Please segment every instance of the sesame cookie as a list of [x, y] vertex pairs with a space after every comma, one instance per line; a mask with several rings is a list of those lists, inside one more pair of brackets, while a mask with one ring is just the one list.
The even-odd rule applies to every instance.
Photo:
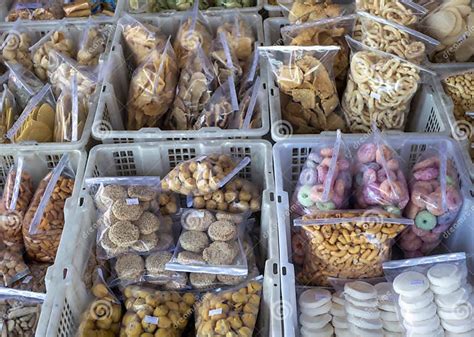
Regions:
[[215, 285], [216, 281], [216, 275], [212, 274], [200, 273], [190, 273], [189, 278], [191, 284], [194, 288], [199, 289], [206, 289]]
[[184, 231], [180, 236], [179, 241], [183, 249], [192, 252], [197, 253], [201, 253], [209, 244], [209, 239], [206, 233], [198, 231]]
[[147, 201], [145, 202], [151, 201], [157, 197], [157, 190], [158, 189], [147, 186], [129, 186], [127, 191], [130, 198], [138, 198], [140, 202], [141, 201]]
[[216, 215], [217, 220], [228, 221], [238, 224], [244, 221], [244, 216], [241, 214], [233, 214], [222, 212], [217, 212]]
[[178, 254], [177, 258], [177, 262], [180, 264], [188, 265], [189, 264], [205, 264], [205, 262], [201, 254], [194, 253], [187, 251], [183, 251]]
[[209, 227], [216, 219], [213, 214], [209, 211], [203, 210], [196, 210], [192, 209], [187, 211], [183, 213], [181, 220], [182, 225], [184, 229], [198, 231], [206, 231]]
[[214, 265], [230, 265], [238, 254], [238, 250], [235, 249], [235, 245], [233, 245], [227, 242], [216, 241], [203, 250], [203, 259], [208, 263]]
[[157, 234], [153, 232], [153, 233], [145, 235], [141, 234], [137, 242], [134, 243], [131, 247], [131, 248], [137, 252], [142, 253], [147, 252], [153, 250], [157, 247], [159, 240]]
[[120, 220], [137, 221], [143, 213], [143, 206], [139, 204], [135, 205], [128, 205], [125, 199], [119, 199], [114, 202], [112, 206], [112, 210], [113, 214], [116, 218]]
[[208, 230], [208, 234], [212, 241], [226, 241], [233, 240], [237, 238], [238, 231], [236, 225], [229, 221], [217, 221], [212, 223]]
[[147, 272], [153, 276], [153, 274], [157, 274], [162, 273], [166, 271], [165, 268], [166, 263], [170, 261], [173, 255], [169, 252], [155, 252], [157, 253], [150, 254], [146, 259], [145, 263]]
[[128, 221], [120, 221], [109, 228], [108, 234], [111, 241], [115, 244], [120, 247], [128, 247], [136, 243], [139, 238], [139, 231], [137, 227]]
[[133, 254], [126, 254], [117, 258], [116, 264], [115, 265], [115, 269], [119, 278], [124, 280], [137, 281], [139, 280], [144, 271], [145, 264], [141, 256]]
[[174, 245], [174, 239], [172, 235], [168, 234], [162, 234], [160, 233], [158, 242], [156, 246], [156, 249], [159, 250], [167, 250], [173, 247]]
[[236, 285], [242, 283], [246, 278], [246, 276], [242, 276], [226, 275], [217, 275], [217, 277], [218, 281], [226, 285]]
[[134, 224], [138, 227], [141, 234], [143, 234], [147, 235], [157, 231], [160, 227], [160, 220], [157, 216], [152, 213], [148, 212], [144, 212], [140, 217]]
[[101, 202], [105, 204], [105, 205], [109, 205], [113, 202], [117, 200], [126, 198], [127, 197], [127, 193], [126, 188], [120, 185], [108, 185], [101, 188], [99, 190], [99, 195]]
[[99, 240], [100, 240], [100, 244], [105, 251], [108, 255], [116, 256], [123, 253], [127, 251], [127, 247], [120, 247], [118, 246], [110, 240], [109, 236], [109, 232], [108, 230], [104, 232]]

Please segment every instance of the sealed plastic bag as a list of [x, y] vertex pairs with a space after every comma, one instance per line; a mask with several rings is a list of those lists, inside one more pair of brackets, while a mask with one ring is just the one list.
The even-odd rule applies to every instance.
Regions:
[[345, 39], [345, 35], [352, 36], [352, 33], [356, 19], [356, 15], [345, 16], [314, 21], [298, 25], [290, 25], [286, 26], [281, 29], [281, 34], [286, 45], [299, 46], [309, 46], [316, 45], [329, 46], [333, 45], [341, 47], [334, 59], [333, 70], [339, 94], [342, 94], [346, 83], [346, 78], [349, 65], [349, 58], [350, 50]]
[[382, 2], [371, 0], [356, 0], [356, 6], [358, 11], [367, 12], [373, 15], [395, 22], [404, 26], [415, 26], [429, 11], [424, 7], [410, 0], [390, 0]]
[[6, 32], [2, 36], [3, 42], [0, 47], [1, 53], [3, 60], [12, 63], [19, 63], [24, 67], [29, 70], [33, 70], [33, 64], [29, 50], [30, 46], [31, 46], [33, 33], [29, 33], [29, 32], [21, 27], [21, 23], [17, 22], [12, 28], [12, 29]]
[[212, 36], [207, 21], [199, 11], [198, 7], [199, 1], [195, 1], [192, 10], [186, 15], [181, 23], [175, 39], [173, 47], [176, 52], [177, 60], [179, 68], [181, 68], [187, 64], [189, 56], [190, 58], [193, 52], [199, 45], [202, 49], [207, 56], [211, 50]]
[[251, 29], [239, 13], [233, 13], [223, 17], [225, 22], [217, 28], [217, 35], [224, 33], [227, 40], [232, 51], [236, 56], [239, 62], [244, 63], [248, 61], [252, 55], [255, 39], [254, 35]]
[[64, 14], [62, 8], [63, 2], [58, 0], [14, 0], [11, 6], [11, 10], [5, 20], [9, 22], [20, 20], [57, 20], [63, 18]]
[[237, 173], [250, 163], [250, 158], [246, 157], [237, 163], [234, 159], [227, 155], [213, 154], [196, 157], [180, 163], [168, 173], [162, 181], [162, 187], [163, 191], [172, 191], [183, 195], [202, 196], [217, 191], [238, 174]]
[[23, 257], [23, 249], [21, 244], [16, 243], [16, 244], [0, 242], [0, 274], [3, 279], [3, 286], [9, 287], [15, 282], [22, 279], [30, 273], [29, 268], [25, 263]]
[[397, 56], [413, 63], [419, 64], [426, 60], [433, 52], [440, 42], [423, 34], [404, 26], [364, 12], [360, 12], [359, 17], [361, 34], [358, 40], [369, 47], [383, 51]]
[[45, 263], [29, 262], [27, 265], [29, 269], [30, 273], [24, 278], [17, 281], [10, 285], [11, 288], [19, 290], [23, 290], [38, 293], [46, 293], [46, 285], [45, 280], [47, 271], [51, 264]]
[[66, 201], [72, 194], [74, 184], [75, 174], [69, 166], [69, 156], [65, 153], [54, 168], [40, 183], [34, 195], [23, 221], [23, 237], [28, 257], [34, 261], [43, 262], [54, 262], [64, 226], [64, 206]]
[[230, 46], [229, 40], [224, 32], [220, 32], [216, 38], [213, 42], [210, 57], [215, 74], [216, 73], [219, 84], [224, 84], [228, 80], [230, 76], [234, 76], [234, 82], [238, 84], [242, 75], [242, 69], [239, 64], [237, 56], [234, 51]]
[[6, 133], [13, 125], [17, 116], [17, 108], [15, 99], [12, 93], [6, 84], [3, 84], [3, 90], [0, 94], [0, 143], [6, 142]]
[[77, 54], [77, 60], [80, 65], [92, 66], [96, 66], [99, 62], [100, 57], [105, 51], [107, 43], [109, 37], [108, 35], [112, 32], [112, 28], [108, 25], [107, 26], [94, 23], [92, 19], [89, 19], [86, 27], [82, 34]]
[[240, 101], [250, 88], [254, 87], [255, 82], [260, 70], [259, 67], [259, 52], [255, 45], [255, 49], [252, 55], [250, 62], [246, 63], [242, 65], [243, 71], [242, 79], [239, 84], [238, 97]]
[[255, 328], [260, 306], [263, 285], [261, 275], [248, 282], [234, 288], [227, 290], [222, 290], [218, 289], [209, 293], [205, 293], [195, 306], [196, 314], [196, 337], [210, 337], [226, 335], [233, 336], [252, 336]]
[[142, 23], [131, 16], [125, 14], [124, 17], [119, 20], [118, 24], [122, 30], [122, 34], [125, 40], [126, 45], [131, 53], [135, 67], [138, 67], [141, 63], [145, 61], [154, 50], [162, 48], [166, 43], [166, 37], [161, 33], [159, 28], [147, 23]]
[[294, 1], [278, 1], [279, 4], [285, 12], [288, 12], [288, 18], [290, 22], [298, 24], [310, 21], [314, 21], [343, 16], [349, 14], [354, 13], [355, 9], [353, 3], [345, 4], [343, 2], [328, 0], [323, 1], [315, 0], [298, 0]]
[[374, 127], [372, 136], [363, 144], [358, 148], [356, 156], [355, 179], [355, 190], [356, 206], [362, 208], [375, 207], [382, 207], [387, 211], [396, 215], [401, 215], [410, 198], [406, 180], [403, 170], [403, 163], [396, 152], [383, 140], [383, 136], [378, 129]]
[[471, 123], [474, 123], [474, 119], [466, 113], [474, 111], [474, 101], [469, 93], [474, 91], [474, 89], [471, 84], [474, 79], [474, 68], [467, 65], [465, 69], [457, 69], [453, 67], [446, 72], [440, 74], [442, 84], [445, 92], [452, 100], [454, 105], [453, 109], [454, 115], [457, 120], [465, 120]]
[[407, 258], [427, 255], [439, 245], [442, 239], [442, 234], [447, 231], [455, 222], [463, 203], [463, 199], [460, 190], [457, 172], [452, 161], [448, 159], [448, 151], [445, 145], [430, 146], [424, 151], [411, 170], [410, 187], [411, 192], [410, 201], [405, 210], [405, 216], [415, 220], [415, 226], [401, 236], [399, 243]]
[[239, 110], [239, 106], [236, 91], [234, 79], [233, 75], [231, 73], [225, 82], [214, 92], [209, 101], [196, 121], [193, 129], [198, 130], [205, 127], [218, 127], [222, 129], [227, 129]]
[[[123, 292], [126, 299], [125, 303], [128, 310], [125, 314], [122, 320], [120, 335], [127, 337], [133, 337], [148, 333], [157, 336], [168, 336], [181, 337], [191, 315], [193, 311], [193, 306], [197, 299], [195, 294], [189, 292], [167, 291], [159, 291], [137, 286], [127, 286]], [[145, 301], [147, 304], [144, 308]]]
[[314, 147], [308, 157], [300, 173], [297, 186], [293, 198], [293, 202], [291, 206], [291, 211], [301, 215], [315, 210], [321, 210], [346, 209], [351, 195], [352, 177], [352, 158], [350, 153], [344, 143], [339, 129], [333, 146], [324, 146]]
[[144, 127], [156, 127], [169, 108], [174, 99], [178, 77], [178, 70], [176, 62], [176, 56], [173, 50], [170, 39], [163, 48], [153, 50], [146, 60], [135, 70], [131, 80], [128, 99], [128, 117], [127, 130], [139, 130]]
[[52, 142], [54, 135], [55, 105], [54, 95], [52, 93], [50, 84], [46, 84], [36, 95], [32, 97], [23, 111], [16, 121], [6, 134], [6, 136], [12, 143], [31, 142]]
[[394, 55], [370, 48], [361, 44], [350, 37], [345, 37], [351, 49], [351, 63], [347, 85], [342, 100], [342, 108], [348, 124], [352, 132], [368, 132], [374, 121], [380, 129], [395, 130], [404, 130], [410, 108], [411, 101], [423, 79], [422, 75], [432, 74], [432, 72], [400, 58]]
[[6, 179], [5, 185], [1, 201], [0, 214], [0, 226], [1, 236], [4, 243], [22, 244], [22, 221], [33, 196], [33, 183], [31, 177], [24, 168], [24, 157], [19, 157], [16, 165], [11, 167], [10, 171]]
[[339, 100], [332, 74], [333, 61], [340, 48], [335, 46], [314, 46], [310, 47], [298, 46], [276, 46], [272, 47], [259, 47], [260, 55], [266, 58], [281, 92], [289, 96], [286, 106], [284, 98], [280, 97], [281, 104], [282, 118], [291, 123], [294, 133], [317, 133], [331, 130], [344, 129], [344, 121], [335, 111], [339, 104]]
[[5, 64], [9, 70], [8, 81], [8, 87], [13, 94], [17, 104], [18, 104], [18, 110], [23, 110], [26, 106], [31, 98], [43, 88], [44, 84], [36, 77], [34, 73], [25, 68], [19, 64], [12, 64], [6, 61]]
[[263, 93], [262, 86], [261, 78], [258, 76], [255, 81], [254, 85], [247, 90], [240, 99], [239, 105], [239, 109], [238, 113], [235, 113], [233, 118], [229, 125], [229, 129], [242, 129], [257, 128], [261, 127], [261, 114], [260, 107], [258, 103], [258, 99], [262, 100], [266, 98], [261, 95]]
[[75, 142], [81, 138], [83, 129], [88, 115], [87, 98], [83, 94], [78, 91], [78, 85], [77, 76], [75, 73], [72, 77], [70, 91], [65, 88], [63, 89], [57, 101], [56, 108], [54, 131], [54, 141], [59, 143], [66, 142]]
[[413, 224], [413, 220], [409, 219], [397, 218], [392, 214], [381, 209], [367, 210], [332, 211], [315, 211], [294, 221], [294, 226], [301, 226], [302, 236], [302, 246], [304, 251], [302, 271], [297, 275], [298, 282], [308, 285], [329, 285], [328, 277], [348, 278], [355, 279], [378, 277], [383, 275], [382, 263], [390, 259], [392, 246], [397, 235], [407, 227]]
[[187, 59], [187, 64], [181, 70], [175, 98], [172, 109], [168, 116], [165, 124], [167, 128], [174, 130], [191, 130], [193, 127], [200, 113], [208, 103], [211, 97], [215, 84], [216, 75], [208, 58], [200, 46], [189, 53], [194, 55]]

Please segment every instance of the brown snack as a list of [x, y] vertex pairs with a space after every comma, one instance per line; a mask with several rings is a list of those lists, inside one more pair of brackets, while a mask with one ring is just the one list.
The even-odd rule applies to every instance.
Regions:
[[28, 266], [24, 262], [21, 249], [16, 246], [6, 246], [2, 244], [0, 252], [0, 273], [3, 278], [3, 286], [9, 286], [13, 283], [24, 278], [25, 276], [29, 274], [29, 270]]
[[30, 271], [29, 275], [15, 282], [11, 286], [11, 288], [28, 291], [40, 293], [46, 293], [46, 288], [45, 279], [47, 271], [51, 264], [43, 263], [39, 263], [33, 262], [27, 264]]
[[237, 246], [227, 242], [216, 241], [211, 243], [208, 247], [203, 250], [202, 255], [203, 253], [203, 258], [208, 264], [217, 265], [231, 265], [238, 254], [239, 250], [235, 247]]
[[108, 230], [108, 234], [109, 238], [113, 243], [119, 247], [128, 247], [132, 245], [138, 241], [140, 233], [138, 227], [128, 221], [120, 221], [112, 225]]
[[454, 106], [454, 115], [457, 120], [466, 120], [472, 124], [474, 122], [473, 119], [465, 114], [467, 112], [474, 111], [474, 101], [472, 98], [474, 91], [474, 72], [470, 70], [449, 76], [442, 80], [443, 88], [447, 95], [449, 95], [453, 102]]
[[179, 242], [183, 249], [195, 253], [201, 253], [209, 244], [209, 239], [205, 232], [198, 231], [185, 231], [180, 235]]
[[119, 279], [123, 282], [130, 282], [132, 283], [139, 282], [145, 270], [145, 262], [141, 256], [129, 253], [129, 254], [122, 255], [117, 258], [115, 266], [115, 270]]
[[15, 31], [11, 31], [8, 35], [5, 40], [5, 44], [2, 50], [2, 56], [4, 60], [13, 63], [18, 63], [29, 70], [33, 70], [33, 63], [30, 54], [29, 49], [31, 45], [31, 40], [30, 36], [26, 33], [22, 33]]
[[396, 0], [392, 0], [381, 2], [373, 0], [356, 0], [357, 10], [369, 12], [369, 13], [386, 19], [400, 24], [405, 26], [409, 26], [414, 25], [419, 20], [411, 8], [404, 4], [400, 1]]
[[61, 54], [57, 52], [50, 52], [49, 57], [55, 61], [50, 60], [50, 65], [48, 68], [48, 79], [52, 86], [55, 96], [58, 97], [64, 90], [71, 90], [72, 86], [72, 81], [76, 80], [77, 90], [80, 99], [78, 99], [80, 105], [85, 105], [79, 109], [86, 110], [85, 114], [87, 114], [88, 101], [82, 103], [83, 97], [89, 97], [95, 93], [97, 82], [97, 78], [89, 72], [83, 70], [83, 68], [78, 68], [74, 65]]
[[222, 283], [226, 285], [236, 285], [242, 283], [247, 277], [248, 276], [243, 276], [227, 275], [223, 275], [219, 274], [218, 276], [217, 274], [217, 280]]
[[227, 221], [217, 221], [210, 225], [207, 233], [210, 239], [214, 241], [225, 241], [236, 240], [238, 233], [237, 226], [233, 222]]
[[11, 5], [11, 9], [7, 16], [5, 20], [8, 22], [12, 22], [18, 20], [52, 20], [59, 19], [63, 18], [64, 14], [62, 8], [62, 1], [55, 0], [47, 1], [36, 1], [32, 2], [31, 0], [15, 0]]
[[134, 186], [129, 186], [127, 192], [129, 197], [132, 198], [137, 198], [139, 201], [144, 202], [151, 201], [155, 199], [156, 199], [158, 193], [157, 192], [157, 188], [150, 187], [146, 186], [140, 186], [132, 185]]
[[224, 33], [229, 43], [231, 49], [235, 54], [240, 62], [244, 62], [248, 61], [252, 54], [255, 41], [255, 38], [251, 29], [245, 21], [242, 18], [238, 17], [233, 20], [235, 22], [226, 22], [219, 26], [217, 30], [217, 35]]
[[240, 78], [241, 78], [243, 71], [240, 65], [236, 54], [230, 46], [230, 42], [225, 36], [225, 34], [221, 35], [217, 35], [216, 39], [213, 41], [212, 48], [210, 54], [210, 59], [214, 72], [217, 76], [218, 82], [219, 85], [223, 85], [229, 78], [229, 77], [233, 75], [234, 83], [237, 83]]
[[334, 4], [329, 0], [324, 1], [314, 0], [298, 0], [294, 1], [289, 13], [288, 18], [291, 23], [302, 23], [308, 21], [315, 21], [327, 18], [338, 17], [343, 14], [343, 7], [338, 4]]
[[42, 301], [34, 298], [15, 296], [8, 296], [0, 298], [0, 312], [2, 316], [3, 328], [2, 332], [3, 336], [12, 337], [34, 337], [41, 311]]
[[130, 248], [135, 251], [139, 253], [144, 253], [156, 249], [160, 250], [158, 244], [159, 246], [159, 240], [157, 234], [153, 232], [153, 233], [145, 235], [144, 234], [140, 235], [138, 241], [133, 244]]
[[179, 201], [177, 197], [174, 193], [161, 193], [159, 196], [158, 201], [160, 214], [163, 216], [170, 215], [177, 213], [179, 208]]
[[[85, 125], [88, 114], [87, 98], [83, 96], [73, 97], [72, 92], [67, 90], [63, 90], [56, 103], [56, 111], [54, 129], [54, 142], [60, 143], [65, 142], [70, 142], [80, 140], [82, 136], [83, 129]], [[77, 104], [77, 124], [76, 139], [73, 138], [73, 126], [74, 128], [72, 110], [75, 104]], [[73, 100], [77, 100], [74, 103]]]
[[153, 50], [162, 47], [166, 44], [166, 39], [160, 32], [158, 28], [150, 24], [145, 23], [143, 24], [137, 21], [128, 23], [123, 26], [123, 35], [126, 45], [131, 51], [135, 66], [139, 65], [146, 60]]
[[160, 228], [160, 221], [158, 217], [152, 213], [150, 212], [144, 212], [136, 222], [134, 223], [138, 228], [141, 234], [146, 235], [151, 234], [154, 232], [158, 231]]
[[186, 265], [187, 264], [203, 264], [207, 263], [203, 260], [202, 254], [199, 254], [187, 251], [183, 251], [179, 253], [178, 252], [177, 261], [178, 263]]
[[127, 192], [126, 188], [120, 185], [108, 185], [106, 186], [101, 186], [98, 191], [95, 197], [96, 199], [96, 203], [101, 206], [103, 205], [105, 210], [106, 209], [112, 206], [113, 202], [118, 200], [127, 198]]
[[212, 39], [212, 35], [204, 24], [196, 19], [194, 22], [194, 27], [192, 18], [188, 18], [179, 28], [173, 47], [176, 53], [179, 68], [183, 68], [188, 62], [188, 60], [192, 55], [199, 45], [207, 56], [210, 51]]
[[139, 203], [140, 204], [128, 204], [127, 201], [128, 200], [120, 199], [114, 202], [111, 209], [112, 209], [113, 214], [117, 219], [121, 220], [136, 221], [140, 218], [143, 213], [143, 205]]
[[49, 175], [40, 182], [23, 221], [22, 229], [25, 246], [28, 257], [35, 261], [52, 263], [54, 261], [64, 225], [64, 206], [66, 199], [71, 196], [74, 185], [74, 180], [61, 175], [56, 183], [48, 203], [47, 204], [37, 227], [36, 234], [29, 233], [31, 223], [37, 208], [42, 198], [51, 175]]
[[77, 59], [78, 63], [82, 65], [93, 66], [97, 65], [99, 61], [101, 55], [105, 52], [107, 40], [108, 38], [107, 34], [112, 28], [109, 26], [92, 26], [85, 32], [85, 36], [82, 37], [83, 41], [81, 46], [77, 54]]
[[216, 275], [212, 274], [198, 273], [190, 273], [189, 278], [191, 284], [194, 288], [199, 289], [208, 289], [216, 285], [217, 281], [216, 279]]

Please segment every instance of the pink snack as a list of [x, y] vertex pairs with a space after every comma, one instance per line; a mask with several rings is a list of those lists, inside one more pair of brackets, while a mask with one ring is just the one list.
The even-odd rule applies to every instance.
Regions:
[[320, 150], [320, 152], [321, 156], [326, 157], [332, 157], [333, 155], [333, 148], [324, 148]]
[[365, 144], [364, 144], [358, 149], [357, 154], [357, 158], [359, 163], [367, 163], [375, 161], [376, 155], [376, 145], [372, 143], [367, 143]]
[[438, 177], [439, 173], [438, 169], [431, 167], [433, 168], [428, 168], [421, 170], [419, 170], [413, 173], [414, 178], [418, 180], [426, 181], [434, 179]]
[[381, 165], [383, 165], [384, 161], [386, 163], [392, 159], [393, 157], [393, 151], [387, 146], [383, 144], [381, 144], [376, 150], [376, 162], [380, 164]]

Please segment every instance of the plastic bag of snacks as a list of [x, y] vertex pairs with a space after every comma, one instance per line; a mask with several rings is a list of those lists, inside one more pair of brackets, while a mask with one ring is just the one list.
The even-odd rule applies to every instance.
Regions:
[[245, 221], [249, 214], [232, 214], [219, 211], [214, 211], [189, 209], [184, 211], [181, 217], [181, 224], [183, 231], [179, 238], [177, 247], [174, 252], [172, 260], [165, 265], [167, 270], [230, 275], [243, 276], [247, 275], [248, 271], [247, 260], [241, 244], [241, 235], [246, 226]]
[[224, 33], [225, 37], [229, 44], [231, 50], [241, 64], [248, 62], [252, 54], [255, 41], [254, 33], [239, 13], [233, 13], [223, 17], [224, 23], [217, 28], [217, 35]]
[[349, 278], [353, 279], [378, 277], [383, 275], [382, 263], [390, 259], [392, 246], [397, 235], [408, 226], [413, 224], [413, 220], [409, 219], [397, 218], [392, 214], [380, 209], [370, 210], [318, 211], [305, 215], [301, 218], [295, 220], [294, 225], [301, 226], [303, 251], [303, 267], [297, 278], [300, 283], [308, 285], [329, 285], [327, 277]]
[[104, 53], [106, 48], [107, 42], [112, 31], [112, 27], [98, 24], [93, 22], [93, 19], [89, 18], [88, 23], [82, 34], [81, 39], [79, 45], [77, 56], [77, 60], [80, 65], [90, 66], [94, 66], [98, 65], [100, 57]]
[[193, 293], [189, 292], [163, 291], [158, 291], [137, 286], [128, 286], [123, 292], [126, 298], [125, 305], [128, 308], [122, 320], [120, 336], [132, 337], [139, 336], [146, 333], [153, 334], [157, 337], [180, 337], [187, 325], [189, 318], [192, 314], [193, 310], [192, 308], [197, 299]]
[[63, 18], [64, 14], [62, 10], [62, 2], [57, 0], [46, 1], [44, 0], [16, 0], [11, 4], [11, 9], [7, 16], [5, 20], [8, 22], [19, 20], [55, 20]]
[[0, 246], [0, 274], [3, 279], [3, 286], [10, 287], [14, 283], [26, 277], [30, 272], [28, 267], [24, 261], [23, 256], [23, 249], [22, 245], [17, 243], [13, 244], [8, 242], [8, 245], [1, 241]]
[[225, 33], [226, 32], [220, 32], [217, 36], [215, 40], [213, 40], [210, 57], [214, 71], [217, 76], [218, 82], [221, 85], [225, 83], [229, 78], [230, 76], [234, 76], [234, 82], [238, 84], [242, 75], [242, 68], [241, 68], [238, 60], [237, 55], [233, 49], [231, 49], [230, 44]]
[[373, 0], [356, 0], [357, 11], [366, 12], [371, 14], [408, 27], [416, 26], [424, 16], [428, 14], [428, 9], [409, 0], [392, 0], [381, 2]]
[[127, 128], [130, 130], [139, 130], [144, 127], [156, 127], [169, 108], [174, 99], [178, 77], [178, 70], [176, 62], [176, 57], [171, 44], [170, 39], [163, 48], [153, 50], [145, 61], [135, 70], [131, 80], [128, 99], [128, 121]]
[[403, 234], [399, 243], [407, 258], [427, 255], [438, 246], [442, 239], [442, 234], [448, 230], [455, 222], [463, 203], [463, 199], [460, 190], [457, 172], [452, 161], [447, 158], [448, 152], [446, 146], [441, 145], [428, 147], [415, 164], [411, 171], [410, 188], [411, 192], [410, 201], [405, 210], [405, 216], [415, 220], [415, 226]]
[[333, 45], [341, 47], [335, 57], [333, 67], [333, 71], [335, 78], [338, 91], [341, 94], [345, 88], [347, 72], [349, 67], [349, 58], [350, 50], [345, 39], [345, 35], [352, 36], [352, 32], [354, 27], [357, 15], [348, 15], [346, 16], [319, 20], [297, 25], [289, 25], [282, 28], [281, 33], [283, 39], [286, 45], [299, 46], [307, 46], [318, 45], [329, 46]]
[[131, 54], [136, 67], [146, 60], [152, 52], [157, 49], [163, 48], [166, 43], [166, 37], [161, 32], [159, 28], [147, 23], [142, 23], [129, 15], [124, 15], [124, 17], [119, 20], [118, 24], [121, 28], [123, 37], [128, 48]]
[[173, 130], [191, 130], [193, 127], [200, 113], [209, 102], [214, 88], [216, 75], [208, 58], [200, 46], [199, 46], [189, 53], [193, 55], [187, 59], [187, 64], [181, 70], [176, 93], [172, 109], [167, 116], [165, 124], [166, 127]]
[[342, 16], [353, 13], [355, 9], [353, 4], [343, 4], [343, 2], [328, 0], [323, 1], [315, 0], [298, 0], [294, 1], [278, 1], [278, 3], [283, 9], [283, 10], [288, 12], [288, 18], [290, 22], [298, 24], [310, 21], [315, 21]]
[[180, 163], [167, 174], [161, 182], [163, 191], [172, 191], [183, 195], [200, 196], [215, 192], [221, 188], [235, 176], [241, 170], [250, 163], [250, 157], [245, 157], [239, 162], [227, 155], [213, 154], [200, 156]]
[[375, 206], [384, 208], [388, 211], [397, 215], [401, 215], [410, 198], [406, 180], [403, 170], [403, 163], [397, 153], [383, 140], [383, 136], [377, 128], [373, 126], [373, 135], [365, 143], [361, 145], [357, 151], [356, 159], [355, 194], [357, 207], [364, 208]]
[[417, 31], [396, 23], [364, 12], [359, 12], [360, 32], [360, 38], [356, 39], [369, 47], [389, 53], [397, 56], [413, 63], [419, 64], [427, 60], [427, 56], [430, 56], [439, 44], [439, 41], [433, 39]]
[[26, 106], [31, 98], [42, 89], [44, 85], [41, 80], [38, 79], [32, 71], [30, 71], [19, 64], [12, 64], [6, 61], [5, 64], [9, 70], [8, 83], [8, 87], [13, 94], [19, 110], [23, 110]]
[[30, 259], [40, 262], [54, 262], [64, 225], [64, 206], [66, 201], [72, 194], [75, 180], [75, 173], [69, 166], [69, 156], [65, 153], [54, 168], [39, 184], [24, 218], [22, 231], [27, 254]]
[[391, 54], [370, 48], [351, 38], [345, 37], [351, 49], [351, 63], [347, 85], [342, 100], [342, 107], [347, 122], [350, 126], [352, 132], [368, 132], [374, 120], [379, 128], [390, 130], [404, 130], [410, 108], [411, 101], [423, 79], [423, 75], [432, 74], [432, 72]]
[[472, 336], [474, 332], [474, 297], [472, 293], [472, 285], [469, 284], [465, 253], [454, 253], [449, 254], [404, 260], [392, 261], [384, 263], [384, 271], [387, 278], [393, 282], [393, 287], [398, 296], [398, 311], [401, 315], [402, 324], [408, 336], [417, 335], [442, 336], [448, 335], [459, 336]]
[[293, 196], [293, 201], [291, 207], [291, 211], [301, 215], [316, 210], [320, 210], [347, 209], [349, 201], [352, 183], [352, 157], [350, 153], [343, 142], [341, 133], [339, 129], [333, 146], [326, 146], [314, 147], [308, 157], [300, 173], [297, 186]]
[[243, 72], [242, 79], [239, 84], [238, 97], [240, 101], [243, 100], [243, 97], [249, 89], [255, 86], [255, 82], [259, 72], [259, 52], [256, 47], [251, 58], [250, 62], [242, 64]]
[[345, 125], [343, 119], [335, 111], [339, 104], [335, 83], [332, 74], [333, 61], [340, 48], [335, 46], [275, 46], [271, 47], [259, 47], [260, 55], [266, 58], [281, 92], [288, 95], [290, 103], [285, 106], [283, 97], [280, 97], [281, 103], [282, 118], [291, 123], [294, 133], [317, 133], [330, 130], [343, 129]]
[[0, 46], [1, 54], [3, 60], [12, 63], [19, 63], [24, 67], [29, 70], [33, 70], [33, 63], [31, 58], [29, 49], [31, 45], [33, 33], [28, 32], [28, 31], [21, 27], [22, 23], [18, 22], [14, 24], [11, 30], [9, 30], [3, 34], [2, 33], [2, 38], [4, 38], [2, 45]]
[[467, 64], [460, 69], [456, 66], [451, 68], [445, 72], [440, 73], [442, 86], [446, 94], [452, 99], [454, 106], [453, 112], [456, 119], [459, 120], [464, 120], [472, 124], [474, 121], [472, 115], [466, 113], [474, 111], [474, 101], [471, 96], [474, 91], [473, 83], [474, 79], [474, 68]]
[[177, 57], [179, 69], [188, 63], [187, 59], [193, 55], [193, 52], [199, 45], [207, 56], [211, 49], [212, 37], [207, 20], [201, 14], [198, 7], [199, 1], [195, 1], [192, 10], [182, 20], [173, 45]]
[[259, 96], [263, 101], [262, 93], [264, 92], [262, 89], [262, 84], [260, 76], [256, 77], [254, 85], [245, 92], [240, 99], [239, 107], [239, 111], [235, 114], [229, 125], [229, 129], [242, 129], [257, 128], [261, 127], [261, 111], [259, 106], [257, 103]]
[[3, 84], [3, 90], [0, 94], [0, 143], [6, 142], [6, 133], [13, 125], [17, 116], [17, 108], [15, 99], [12, 93], [8, 87], [7, 84]]
[[46, 287], [45, 280], [47, 271], [51, 264], [45, 263], [31, 262], [27, 264], [30, 272], [26, 277], [17, 281], [10, 285], [11, 288], [19, 290], [23, 290], [38, 293], [46, 293]]
[[33, 96], [21, 114], [9, 130], [7, 131], [6, 136], [12, 143], [31, 142], [52, 142], [54, 138], [55, 100], [50, 85], [46, 84], [35, 96]]
[[22, 244], [22, 221], [33, 196], [33, 185], [31, 177], [24, 169], [24, 157], [19, 157], [16, 165], [12, 166], [6, 179], [3, 195], [1, 200], [0, 213], [0, 235], [5, 243]]
[[218, 290], [204, 294], [199, 302], [195, 304], [196, 316], [196, 336], [200, 337], [228, 335], [245, 336], [252, 336], [254, 331], [259, 311], [262, 291], [262, 275], [244, 284], [228, 290]]

